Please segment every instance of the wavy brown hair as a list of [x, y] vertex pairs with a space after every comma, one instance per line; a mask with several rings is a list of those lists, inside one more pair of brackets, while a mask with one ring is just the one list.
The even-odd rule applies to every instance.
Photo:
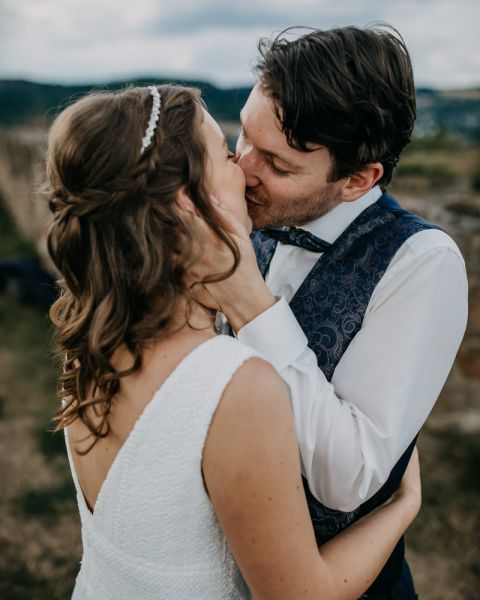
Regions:
[[[378, 24], [372, 27], [360, 28], [351, 26], [326, 30], [303, 28], [288, 28], [272, 40], [263, 37], [258, 44], [260, 56], [256, 69], [260, 77], [260, 84], [274, 102], [277, 116], [291, 147], [307, 152], [311, 151], [310, 143], [319, 144], [329, 149], [333, 162], [329, 180], [335, 181], [354, 174], [371, 162], [381, 162], [385, 171], [378, 183], [383, 189], [389, 184], [402, 151], [410, 141], [416, 117], [416, 104], [413, 71], [410, 56], [403, 38], [396, 29], [386, 24]], [[306, 33], [292, 40], [288, 36], [301, 30]]]
[[[63, 403], [53, 418], [58, 431], [80, 417], [94, 438], [91, 447], [110, 431], [108, 418], [114, 396], [118, 393], [121, 379], [138, 371], [142, 365], [142, 352], [148, 342], [171, 334], [180, 298], [187, 299], [186, 322], [194, 299], [185, 275], [197, 256], [194, 235], [176, 205], [177, 190], [185, 189], [200, 214], [216, 235], [232, 250], [233, 264], [228, 272], [210, 276], [203, 281], [220, 281], [233, 273], [239, 262], [238, 248], [223, 227], [211, 203], [205, 187], [206, 150], [199, 127], [202, 117], [200, 92], [196, 89], [164, 85], [159, 87], [162, 103], [160, 116], [151, 145], [141, 155], [140, 150], [152, 109], [152, 98], [148, 88], [131, 88], [115, 93], [96, 93], [83, 98], [67, 108], [56, 119], [50, 133], [47, 160], [48, 199], [53, 218], [48, 238], [49, 253], [62, 276], [60, 296], [51, 309], [51, 318], [56, 327], [54, 338], [57, 356], [63, 367], [59, 380], [59, 396]], [[120, 347], [127, 348], [132, 358], [131, 368], [118, 372], [111, 359]], [[97, 418], [92, 420], [91, 407]]]

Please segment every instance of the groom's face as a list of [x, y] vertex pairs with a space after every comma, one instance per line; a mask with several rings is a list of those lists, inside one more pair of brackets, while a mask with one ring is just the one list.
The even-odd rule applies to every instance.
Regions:
[[246, 198], [248, 209], [254, 228], [302, 225], [328, 212], [341, 201], [341, 189], [344, 184], [344, 180], [331, 183], [328, 178], [332, 165], [330, 153], [324, 146], [312, 145], [313, 152], [303, 152], [288, 145], [286, 137], [281, 129], [281, 125], [275, 114], [275, 109], [272, 101], [257, 83], [241, 112], [242, 129], [237, 144], [238, 165], [243, 169], [246, 179]]

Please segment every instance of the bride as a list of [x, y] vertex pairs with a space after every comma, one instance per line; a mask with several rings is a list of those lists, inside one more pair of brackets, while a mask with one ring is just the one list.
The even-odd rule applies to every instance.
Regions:
[[[72, 598], [101, 600], [198, 599], [352, 599], [358, 598], [369, 586], [420, 508], [420, 479], [416, 452], [398, 492], [386, 503], [318, 550], [303, 491], [294, 424], [285, 387], [275, 369], [254, 351], [214, 329], [215, 307], [203, 284], [228, 278], [239, 264], [237, 239], [223, 216], [227, 210], [243, 227], [245, 240], [251, 227], [244, 199], [245, 179], [218, 125], [206, 111], [197, 90], [166, 85], [90, 95], [70, 106], [57, 118], [50, 133], [47, 166], [52, 224], [49, 235], [49, 251], [62, 277], [62, 293], [52, 309], [58, 355], [64, 365], [59, 384], [62, 403], [54, 419], [64, 429], [72, 474], [76, 487], [82, 527], [83, 557]], [[231, 269], [196, 282], [195, 266], [202, 253], [201, 221], [231, 251]]]

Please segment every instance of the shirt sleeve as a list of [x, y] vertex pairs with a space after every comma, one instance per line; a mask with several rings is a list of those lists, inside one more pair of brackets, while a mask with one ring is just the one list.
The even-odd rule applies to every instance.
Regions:
[[255, 348], [271, 361], [287, 384], [298, 438], [303, 472], [315, 497], [328, 507], [349, 512], [374, 495], [386, 481], [393, 467], [423, 425], [446, 380], [465, 330], [467, 317], [467, 282], [463, 260], [455, 245], [434, 248], [418, 246], [407, 242], [399, 251], [372, 295], [362, 326], [339, 361], [330, 384], [318, 366], [316, 357], [285, 299], [281, 300], [241, 329], [237, 336], [240, 341]]

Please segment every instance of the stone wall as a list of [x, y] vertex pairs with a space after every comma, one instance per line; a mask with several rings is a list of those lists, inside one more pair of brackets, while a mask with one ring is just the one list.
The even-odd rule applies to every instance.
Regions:
[[44, 161], [47, 135], [45, 130], [17, 129], [10, 130], [0, 130], [0, 197], [18, 230], [25, 240], [35, 247], [42, 263], [48, 270], [53, 270], [46, 248], [46, 236], [49, 220], [49, 213], [46, 201], [41, 191], [44, 180]]

